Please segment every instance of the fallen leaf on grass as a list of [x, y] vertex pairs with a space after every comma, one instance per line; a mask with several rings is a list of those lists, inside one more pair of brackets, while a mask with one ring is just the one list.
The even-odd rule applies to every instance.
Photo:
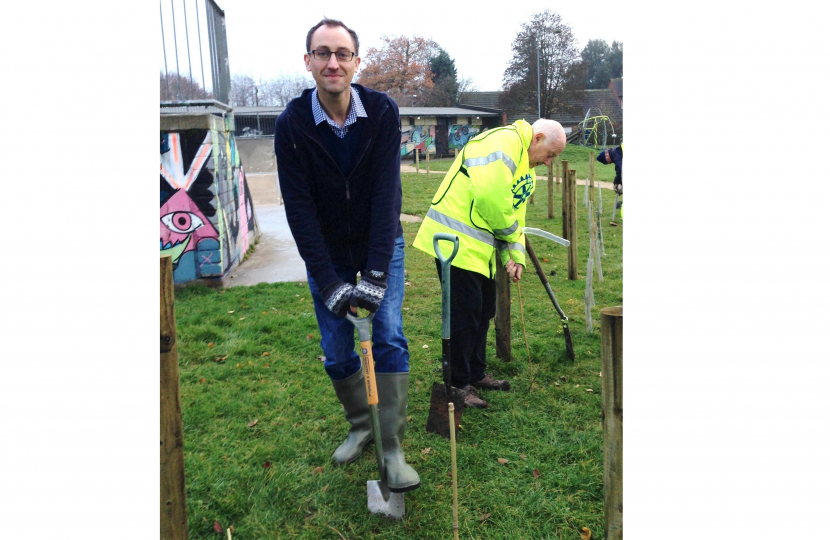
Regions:
[[322, 474], [323, 470], [323, 468], [322, 466], [318, 466], [313, 469], [312, 474]]
[[546, 263], [550, 261], [546, 258], [544, 258], [543, 257], [542, 262], [546, 262]]
[[453, 474], [452, 476], [452, 471], [448, 471], [447, 474], [448, 477], [452, 478]]
[[235, 530], [233, 526], [234, 525], [232, 525], [228, 527], [228, 529], [230, 532], [235, 534]]
[[266, 351], [262, 353], [262, 355], [263, 357], [271, 355], [270, 354], [270, 352]]
[[580, 386], [578, 383], [576, 386], [575, 384], [575, 388], [579, 388]]
[[422, 348], [424, 349], [428, 349], [429, 347], [428, 345], [424, 344]]
[[538, 469], [534, 469], [533, 473], [532, 473], [534, 478], [537, 478], [542, 475]]
[[269, 461], [267, 461], [263, 464], [263, 468], [266, 469], [270, 467], [271, 465]]
[[198, 382], [200, 383], [198, 384], [202, 384], [206, 382], [206, 379], [205, 378], [201, 378]]
[[589, 388], [585, 389], [585, 391], [589, 393], [593, 393], [593, 390]]
[[218, 363], [222, 363], [227, 359], [228, 355], [224, 355], [216, 358], [214, 361]]
[[322, 492], [326, 492], [329, 486], [328, 483], [322, 490]]
[[215, 345], [215, 343], [213, 342], [209, 342], [208, 345], [209, 348], [213, 348]]
[[254, 420], [246, 424], [248, 428], [255, 426], [258, 422], [257, 418], [256, 420], [255, 418]]
[[405, 308], [401, 308], [406, 311], [410, 310], [411, 309], [407, 307], [403, 307]]
[[554, 382], [555, 387], [556, 386], [560, 386], [560, 383], [558, 382]]
[[306, 337], [307, 340], [309, 340], [313, 338], [314, 336], [312, 334], [308, 334]]
[[482, 523], [486, 521], [491, 515], [491, 513], [488, 513], [480, 515], [479, 519]]
[[520, 458], [524, 460], [528, 459], [526, 458], [528, 457], [524, 454], [520, 455]]
[[234, 310], [232, 310], [228, 311], [229, 314], [233, 314], [234, 312]]
[[421, 453], [424, 454], [429, 454], [431, 452], [431, 448], [429, 447], [422, 449]]
[[586, 527], [582, 527], [579, 532], [581, 540], [590, 540], [591, 538], [591, 531]]
[[238, 320], [241, 321], [242, 321], [246, 319], [246, 317], [242, 317]]
[[214, 524], [213, 529], [216, 533], [221, 534], [223, 531], [223, 529], [218, 521], [215, 521]]
[[498, 463], [501, 464], [505, 464], [509, 463], [509, 460], [504, 458], [498, 458]]
[[319, 361], [324, 362], [325, 362], [326, 358], [325, 356], [318, 356], [316, 357]]

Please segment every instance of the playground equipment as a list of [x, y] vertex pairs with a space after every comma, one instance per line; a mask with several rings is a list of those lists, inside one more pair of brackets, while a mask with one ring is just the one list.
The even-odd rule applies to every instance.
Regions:
[[578, 124], [579, 128], [583, 134], [580, 140], [580, 144], [584, 146], [590, 146], [606, 150], [610, 131], [612, 145], [616, 144], [616, 140], [617, 136], [614, 130], [613, 124], [608, 116], [602, 114], [600, 109], [598, 115], [591, 116], [592, 109], [589, 108], [582, 122]]

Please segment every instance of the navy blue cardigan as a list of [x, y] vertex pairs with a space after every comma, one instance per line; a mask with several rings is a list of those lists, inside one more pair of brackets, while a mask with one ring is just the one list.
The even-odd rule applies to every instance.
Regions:
[[397, 104], [384, 93], [353, 84], [369, 117], [364, 119], [354, 169], [346, 178], [328, 151], [315, 126], [311, 105], [311, 88], [289, 103], [276, 122], [274, 141], [279, 180], [289, 226], [307, 268], [320, 290], [339, 280], [332, 264], [346, 265], [359, 270], [376, 270], [388, 272], [396, 238], [403, 233], [400, 223], [401, 198], [400, 163], [400, 120]]

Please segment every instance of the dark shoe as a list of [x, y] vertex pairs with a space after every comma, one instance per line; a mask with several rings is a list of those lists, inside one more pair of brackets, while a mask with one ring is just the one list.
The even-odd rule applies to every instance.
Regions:
[[480, 398], [475, 388], [469, 385], [460, 390], [464, 396], [464, 401], [465, 407], [480, 408], [486, 408], [489, 406], [487, 402]]
[[498, 390], [507, 391], [510, 389], [510, 385], [509, 381], [505, 380], [497, 380], [493, 379], [491, 375], [485, 374], [484, 378], [479, 381], [473, 382], [471, 383], [473, 387], [491, 390]]
[[408, 390], [409, 372], [400, 372], [396, 373], [376, 373], [379, 420], [382, 441], [383, 452], [389, 490], [396, 493], [401, 493], [417, 489], [420, 485], [420, 479], [418, 474], [411, 466], [406, 463], [402, 445], [405, 434], [408, 402]]
[[359, 458], [364, 447], [373, 439], [371, 427], [371, 421], [364, 380], [363, 371], [361, 370], [351, 376], [339, 381], [332, 381], [336, 394], [344, 409], [346, 420], [352, 425], [345, 440], [335, 451], [333, 455], [334, 461], [340, 464], [347, 464]]

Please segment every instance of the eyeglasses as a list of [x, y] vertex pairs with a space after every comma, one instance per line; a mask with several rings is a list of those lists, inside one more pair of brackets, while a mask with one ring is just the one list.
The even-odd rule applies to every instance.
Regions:
[[334, 54], [337, 60], [344, 63], [352, 61], [356, 54], [356, 53], [349, 51], [339, 51], [333, 52], [326, 50], [313, 50], [308, 52], [312, 57], [319, 61], [323, 61], [328, 62], [332, 54]]

